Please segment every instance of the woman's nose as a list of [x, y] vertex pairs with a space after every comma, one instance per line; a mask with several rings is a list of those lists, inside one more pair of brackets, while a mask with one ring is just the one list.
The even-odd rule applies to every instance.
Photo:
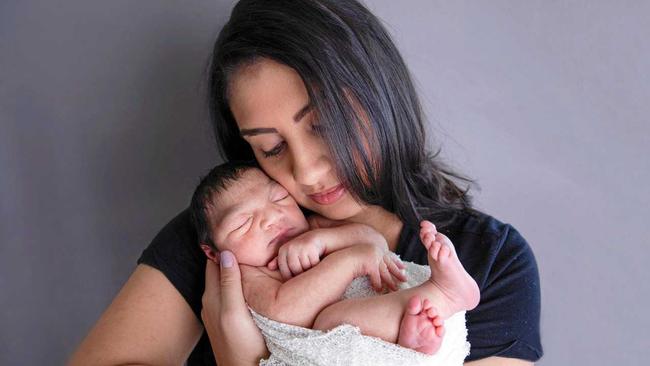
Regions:
[[328, 151], [321, 151], [327, 149], [323, 146], [311, 146], [304, 144], [305, 145], [293, 150], [292, 165], [292, 173], [296, 182], [301, 185], [306, 186], [314, 186], [319, 184], [326, 183], [323, 178], [327, 177], [331, 167]]

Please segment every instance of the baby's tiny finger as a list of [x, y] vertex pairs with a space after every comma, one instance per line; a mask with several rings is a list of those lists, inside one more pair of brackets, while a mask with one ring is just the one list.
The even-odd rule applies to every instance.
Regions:
[[289, 258], [288, 257], [288, 262], [289, 268], [291, 271], [293, 275], [297, 275], [303, 272], [303, 269], [299, 259], [297, 256], [293, 256]]
[[310, 253], [309, 256], [310, 268], [315, 266], [319, 263], [320, 259], [318, 255], [314, 253]]
[[391, 252], [390, 254], [391, 254], [392, 261], [396, 264], [398, 268], [403, 269], [407, 268], [406, 267], [406, 266], [398, 256], [397, 254]]
[[278, 265], [283, 279], [287, 280], [291, 278], [292, 277], [291, 272], [289, 269], [286, 256], [286, 253], [285, 253], [281, 251], [279, 254], [278, 259]]
[[300, 258], [300, 263], [302, 267], [302, 270], [305, 271], [312, 267], [311, 266], [311, 265], [309, 256], [307, 254], [303, 254]]
[[383, 266], [382, 264], [382, 271], [387, 278], [386, 282], [388, 283], [389, 287], [392, 291], [396, 291], [399, 289], [397, 283], [396, 284], [396, 279], [392, 273], [387, 263], [385, 261]]
[[393, 260], [389, 260], [388, 265], [389, 270], [392, 274], [394, 276], [400, 280], [402, 282], [404, 282], [408, 279], [402, 269], [398, 268], [397, 262]]
[[382, 286], [381, 285], [381, 278], [379, 272], [380, 271], [371, 271], [369, 274], [370, 279], [372, 287], [378, 292], [381, 291]]

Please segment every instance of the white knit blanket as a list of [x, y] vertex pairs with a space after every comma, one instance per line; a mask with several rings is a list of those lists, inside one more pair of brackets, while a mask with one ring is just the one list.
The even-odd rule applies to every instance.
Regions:
[[[268, 366], [339, 365], [432, 365], [443, 365], [447, 366], [462, 365], [465, 358], [469, 353], [470, 345], [466, 340], [465, 311], [455, 314], [445, 321], [445, 333], [440, 349], [431, 356], [373, 337], [362, 335], [359, 328], [348, 324], [344, 324], [325, 332], [277, 322], [258, 314], [249, 308], [257, 325], [261, 330], [271, 355], [268, 359], [260, 361], [260, 365]], [[430, 267], [405, 262], [408, 281], [402, 284], [400, 288], [409, 288], [421, 284], [430, 277]], [[343, 299], [361, 297], [376, 296], [366, 276], [354, 280], [346, 290]]]

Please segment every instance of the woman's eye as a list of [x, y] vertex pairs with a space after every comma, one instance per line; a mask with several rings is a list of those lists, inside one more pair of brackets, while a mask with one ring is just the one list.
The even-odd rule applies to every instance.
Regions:
[[267, 158], [276, 156], [280, 154], [284, 149], [287, 143], [283, 141], [277, 145], [272, 149], [268, 151], [262, 150], [263, 155]]

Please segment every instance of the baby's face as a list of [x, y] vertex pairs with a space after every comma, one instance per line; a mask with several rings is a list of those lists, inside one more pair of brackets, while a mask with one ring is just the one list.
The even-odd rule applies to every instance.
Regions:
[[303, 214], [295, 201], [282, 186], [265, 175], [261, 170], [254, 168], [246, 171], [224, 191], [212, 198], [213, 205], [208, 205], [208, 214], [211, 228], [212, 238], [219, 250], [228, 250], [234, 253], [239, 263], [254, 266], [264, 266], [277, 255], [279, 247], [288, 240], [308, 230], [308, 224]]

